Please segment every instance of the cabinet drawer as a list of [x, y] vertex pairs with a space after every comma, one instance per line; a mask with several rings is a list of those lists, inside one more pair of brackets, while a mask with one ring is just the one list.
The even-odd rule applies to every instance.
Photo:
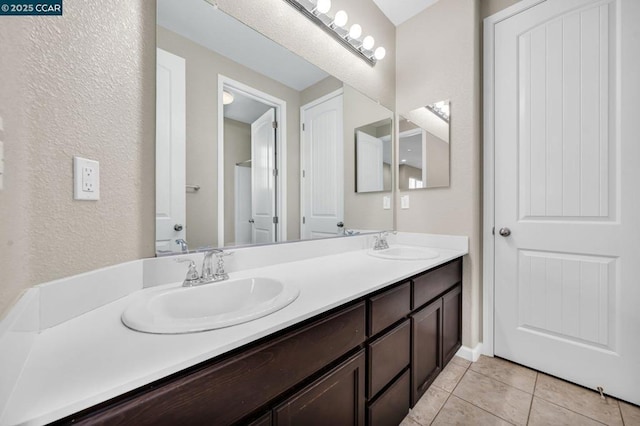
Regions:
[[432, 271], [413, 279], [413, 302], [412, 309], [418, 308], [444, 292], [456, 284], [462, 281], [462, 259], [457, 259], [452, 262]]
[[397, 379], [392, 386], [385, 391], [376, 401], [369, 406], [368, 411], [369, 426], [396, 426], [400, 424], [409, 411], [410, 405], [410, 373], [408, 369], [404, 374]]
[[364, 388], [364, 380], [365, 360], [364, 351], [362, 350], [355, 355], [318, 379], [278, 406], [273, 411], [273, 426], [288, 426], [292, 425], [319, 426], [331, 425], [360, 426], [364, 425], [365, 405], [363, 392]]
[[368, 348], [368, 362], [369, 368], [367, 384], [367, 397], [372, 398], [398, 374], [409, 365], [410, 359], [410, 320], [407, 320], [371, 343]]
[[411, 309], [410, 302], [411, 297], [410, 288], [410, 281], [406, 283], [373, 297], [369, 298], [369, 336], [373, 336], [407, 315]]
[[146, 425], [207, 424], [226, 425], [240, 420], [304, 379], [364, 342], [366, 315], [365, 302], [356, 305], [336, 313], [228, 359], [175, 379], [159, 387], [145, 392], [80, 420], [79, 424], [127, 424]]

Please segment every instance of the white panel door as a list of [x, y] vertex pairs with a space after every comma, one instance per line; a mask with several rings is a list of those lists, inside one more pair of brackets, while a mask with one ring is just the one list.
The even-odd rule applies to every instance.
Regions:
[[301, 235], [303, 239], [333, 236], [337, 235], [337, 223], [343, 221], [344, 217], [343, 210], [344, 177], [343, 154], [343, 100], [342, 95], [337, 95], [320, 103], [302, 108], [303, 131], [302, 138], [302, 212], [303, 221]]
[[275, 119], [275, 109], [270, 109], [254, 122], [251, 126], [251, 157], [252, 161], [251, 174], [251, 202], [253, 225], [251, 242], [259, 244], [266, 243], [276, 242], [276, 225], [274, 219], [276, 215], [276, 208], [275, 161], [275, 130], [273, 126]]
[[251, 168], [243, 166], [235, 165], [235, 206], [235, 244], [239, 245], [244, 244], [250, 244], [252, 236], [252, 226], [251, 193]]
[[185, 123], [186, 116], [185, 103], [185, 60], [161, 49], [157, 49], [156, 134], [156, 252], [180, 251], [180, 246], [175, 243], [175, 239], [185, 239], [186, 234], [185, 177], [185, 134], [186, 130]]
[[596, 390], [601, 385], [606, 393], [640, 404], [640, 244], [639, 148], [640, 62], [639, 34], [640, 4], [637, 0], [549, 0], [496, 24], [495, 43], [495, 354]]
[[358, 130], [356, 133], [356, 138], [357, 142], [356, 147], [356, 186], [357, 192], [371, 192], [383, 190], [383, 143], [380, 139]]

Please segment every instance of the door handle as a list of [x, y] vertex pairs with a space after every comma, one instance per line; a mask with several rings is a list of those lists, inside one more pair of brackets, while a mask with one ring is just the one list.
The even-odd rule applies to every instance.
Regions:
[[254, 219], [252, 218], [253, 219], [249, 219], [248, 222], [252, 224], [254, 223]]
[[506, 228], [502, 228], [499, 230], [499, 234], [503, 237], [507, 237], [511, 235], [511, 231], [510, 229], [505, 227]]
[[181, 224], [175, 224], [174, 226], [174, 230], [179, 232], [183, 230], [183, 225]]

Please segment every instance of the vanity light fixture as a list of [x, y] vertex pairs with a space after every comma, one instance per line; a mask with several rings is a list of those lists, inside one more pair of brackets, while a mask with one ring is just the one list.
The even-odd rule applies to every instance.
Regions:
[[380, 46], [374, 49], [375, 41], [373, 37], [368, 35], [361, 39], [362, 33], [362, 27], [356, 23], [352, 24], [348, 29], [345, 27], [348, 21], [348, 16], [346, 12], [342, 10], [336, 12], [334, 18], [328, 15], [331, 8], [331, 0], [284, 0], [317, 25], [319, 26], [332, 36], [345, 47], [364, 60], [372, 66], [378, 61], [384, 58], [386, 54], [385, 48]]
[[228, 105], [234, 102], [234, 95], [231, 93], [225, 90], [223, 92], [223, 105]]
[[450, 110], [449, 107], [449, 102], [445, 101], [441, 101], [430, 105], [427, 105], [426, 108], [442, 119], [444, 122], [449, 123]]

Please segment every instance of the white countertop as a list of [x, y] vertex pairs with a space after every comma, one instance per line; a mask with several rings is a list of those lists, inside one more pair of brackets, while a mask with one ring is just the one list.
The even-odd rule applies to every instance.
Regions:
[[273, 278], [299, 286], [300, 295], [293, 303], [268, 316], [232, 327], [191, 334], [167, 335], [141, 333], [129, 329], [122, 324], [119, 317], [138, 291], [37, 333], [21, 373], [10, 395], [0, 422], [2, 424], [43, 424], [69, 415], [246, 344], [406, 278], [466, 254], [466, 249], [446, 249], [435, 247], [441, 256], [435, 259], [420, 261], [398, 261], [375, 258], [366, 254], [366, 250], [356, 250], [270, 266], [266, 266], [230, 273], [230, 279], [257, 276]]

